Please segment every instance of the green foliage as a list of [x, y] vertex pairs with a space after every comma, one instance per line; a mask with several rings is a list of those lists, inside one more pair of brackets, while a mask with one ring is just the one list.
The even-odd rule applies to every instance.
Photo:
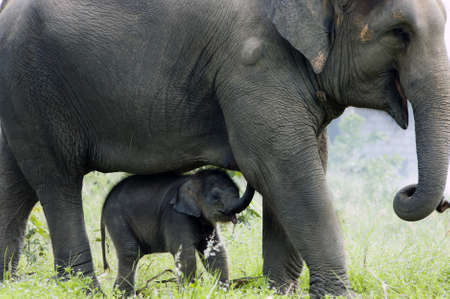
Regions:
[[373, 131], [369, 136], [361, 136], [361, 128], [365, 121], [363, 117], [353, 112], [350, 112], [341, 117], [338, 127], [340, 132], [336, 137], [333, 143], [330, 144], [329, 151], [329, 157], [330, 167], [337, 167], [340, 171], [348, 173], [360, 173], [362, 166], [359, 164], [364, 156], [361, 152], [361, 150], [365, 145], [373, 143], [384, 138], [384, 136]]
[[48, 251], [48, 247], [49, 233], [47, 229], [45, 221], [43, 218], [43, 211], [41, 205], [37, 204], [34, 208], [30, 216], [28, 223], [27, 229], [24, 240], [24, 246], [22, 252], [28, 266], [37, 262], [38, 258], [45, 256]]

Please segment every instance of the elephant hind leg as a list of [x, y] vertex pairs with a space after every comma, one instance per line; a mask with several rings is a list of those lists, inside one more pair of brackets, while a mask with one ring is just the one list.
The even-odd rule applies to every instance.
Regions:
[[14, 275], [18, 264], [22, 247], [27, 221], [30, 213], [37, 201], [37, 196], [24, 177], [8, 147], [4, 138], [0, 134], [0, 282], [4, 279], [10, 269], [9, 275]]
[[287, 247], [289, 240], [281, 226], [273, 215], [270, 209], [267, 205], [264, 205], [263, 212], [263, 257], [264, 261], [263, 268], [264, 275], [268, 278], [272, 285], [274, 287], [281, 293], [292, 293], [298, 291], [298, 279], [301, 273], [303, 266], [303, 261], [299, 253], [292, 245], [288, 246]]

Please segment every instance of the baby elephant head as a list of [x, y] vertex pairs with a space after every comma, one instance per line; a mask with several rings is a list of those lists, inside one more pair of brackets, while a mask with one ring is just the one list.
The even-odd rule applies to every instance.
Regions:
[[232, 222], [235, 224], [237, 221], [236, 215], [245, 209], [250, 203], [253, 197], [255, 191], [249, 184], [242, 198], [239, 198], [239, 191], [237, 186], [225, 172], [220, 170], [204, 170], [186, 178], [183, 184], [178, 188], [178, 192], [176, 197], [169, 202], [173, 205], [176, 211], [185, 214], [196, 217], [202, 217], [214, 224], [217, 222]]

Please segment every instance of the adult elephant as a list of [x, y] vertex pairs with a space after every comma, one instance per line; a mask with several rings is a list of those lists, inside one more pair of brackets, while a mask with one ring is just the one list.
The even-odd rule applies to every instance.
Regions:
[[120, 171], [143, 174], [190, 169], [206, 164], [241, 170], [247, 179], [264, 197], [263, 244], [264, 272], [275, 285], [283, 290], [295, 288], [304, 259], [310, 270], [310, 293], [314, 296], [345, 293], [348, 286], [342, 239], [326, 186], [326, 125], [348, 106], [372, 108], [387, 111], [403, 129], [408, 123], [407, 96], [414, 108], [419, 168], [419, 183], [401, 190], [394, 200], [395, 211], [403, 219], [413, 221], [426, 217], [440, 204], [448, 168], [449, 100], [449, 67], [443, 38], [445, 11], [440, 0], [322, 0], [168, 0], [126, 1], [12, 0], [0, 14], [0, 115], [4, 134], [1, 141], [0, 255], [0, 269], [7, 270], [9, 261], [15, 267], [27, 217], [35, 201], [41, 202], [49, 225], [57, 269], [61, 274], [67, 265], [86, 274], [93, 274], [92, 260], [84, 225], [81, 197], [82, 176], [91, 170]]

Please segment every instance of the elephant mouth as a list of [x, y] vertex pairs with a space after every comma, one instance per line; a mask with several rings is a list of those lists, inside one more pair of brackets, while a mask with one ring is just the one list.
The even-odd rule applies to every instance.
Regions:
[[399, 74], [397, 70], [393, 71], [394, 80], [394, 84], [399, 97], [401, 102], [401, 110], [403, 123], [401, 125], [402, 128], [405, 129], [407, 128], [409, 120], [408, 110], [406, 93], [405, 92], [403, 87], [401, 83]]
[[233, 213], [231, 214], [226, 215], [226, 221], [224, 222], [232, 222], [235, 226], [237, 223], [237, 218], [236, 214]]
[[237, 217], [235, 213], [231, 213], [231, 214], [220, 211], [220, 216], [218, 222], [226, 223], [227, 222], [232, 222], [234, 225], [237, 224]]

